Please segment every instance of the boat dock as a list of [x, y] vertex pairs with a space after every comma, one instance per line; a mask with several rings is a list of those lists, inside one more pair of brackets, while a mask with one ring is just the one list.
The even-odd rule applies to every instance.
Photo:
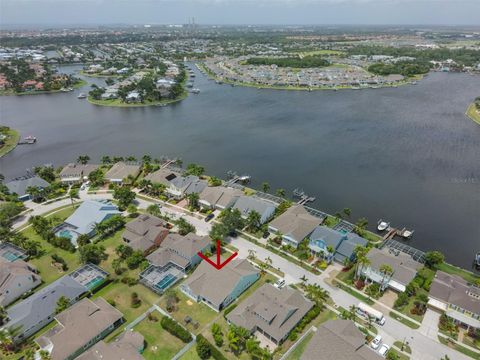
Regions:
[[294, 197], [299, 198], [297, 204], [302, 205], [304, 205], [310, 202], [314, 202], [316, 199], [315, 197], [311, 197], [306, 194], [303, 190], [297, 188], [293, 190], [293, 193]]
[[390, 227], [386, 228], [387, 232], [382, 239], [384, 241], [392, 239], [396, 236], [398, 236], [402, 237], [406, 239], [410, 239], [413, 235], [414, 231], [412, 230], [408, 230], [405, 228], [401, 229], [401, 230], [396, 228]]

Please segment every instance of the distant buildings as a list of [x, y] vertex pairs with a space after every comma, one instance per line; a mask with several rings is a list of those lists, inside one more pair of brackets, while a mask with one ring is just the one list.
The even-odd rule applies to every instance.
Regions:
[[219, 271], [215, 268], [203, 260], [192, 275], [180, 285], [180, 289], [187, 295], [194, 300], [198, 302], [203, 302], [215, 310], [220, 311], [226, 307], [236, 299], [259, 278], [259, 271], [252, 266], [246, 259], [233, 259]]
[[287, 287], [279, 289], [268, 283], [255, 290], [249, 297], [244, 300], [231, 312], [226, 317], [227, 321], [248, 330], [253, 334], [259, 334], [265, 337], [276, 345], [278, 345], [285, 341], [290, 333], [313, 306], [312, 302], [308, 300], [297, 290]]

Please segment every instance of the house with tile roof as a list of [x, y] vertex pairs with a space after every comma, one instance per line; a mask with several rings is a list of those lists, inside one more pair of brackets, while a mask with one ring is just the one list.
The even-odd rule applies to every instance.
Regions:
[[71, 184], [81, 182], [88, 180], [88, 177], [90, 173], [96, 170], [101, 166], [93, 164], [87, 164], [69, 163], [62, 169], [59, 175], [61, 182]]
[[123, 180], [130, 176], [136, 179], [140, 173], [141, 168], [139, 164], [133, 163], [128, 163], [121, 161], [116, 163], [106, 172], [104, 177], [108, 182], [112, 183], [119, 184], [123, 183]]
[[166, 227], [167, 223], [163, 220], [152, 215], [146, 214], [141, 214], [135, 220], [128, 222], [125, 226], [125, 230], [122, 235], [123, 239], [132, 249], [141, 251], [146, 256], [154, 250], [159, 247], [162, 242], [170, 232]]
[[41, 278], [34, 267], [28, 263], [20, 259], [11, 262], [0, 256], [0, 307], [5, 307], [33, 289], [41, 284]]
[[199, 195], [199, 203], [201, 207], [212, 210], [216, 209], [221, 210], [232, 207], [235, 203], [239, 197], [243, 195], [243, 192], [238, 189], [228, 187], [220, 186], [214, 187], [206, 187]]
[[9, 181], [4, 185], [7, 187], [10, 194], [17, 194], [19, 201], [26, 201], [31, 199], [31, 195], [28, 192], [28, 188], [33, 187], [39, 189], [39, 190], [44, 189], [50, 186], [48, 182], [41, 178], [37, 176], [33, 176], [31, 177], [23, 177]]
[[233, 209], [238, 209], [240, 212], [243, 218], [247, 218], [249, 213], [252, 211], [255, 211], [260, 214], [260, 221], [262, 225], [267, 222], [275, 215], [275, 210], [278, 205], [268, 200], [263, 199], [250, 196], [240, 196], [233, 206]]
[[142, 360], [145, 358], [140, 354], [144, 351], [145, 345], [145, 339], [140, 333], [132, 330], [127, 330], [114, 340], [108, 343], [102, 340], [100, 341], [91, 348], [75, 359], [78, 360]]

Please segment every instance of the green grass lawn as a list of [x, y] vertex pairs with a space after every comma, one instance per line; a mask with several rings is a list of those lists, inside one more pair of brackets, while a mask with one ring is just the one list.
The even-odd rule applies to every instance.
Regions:
[[332, 216], [328, 215], [325, 219], [322, 225], [332, 228], [340, 222], [340, 219]]
[[13, 129], [9, 129], [5, 135], [9, 136], [5, 139], [5, 143], [0, 147], [0, 157], [2, 157], [15, 148], [19, 140], [20, 136], [20, 135], [17, 131]]
[[196, 345], [194, 345], [179, 359], [182, 360], [201, 360], [196, 351]]
[[389, 351], [389, 353], [393, 353], [397, 355], [397, 359], [402, 360], [408, 360], [409, 358], [408, 356], [392, 348]]
[[471, 104], [468, 108], [466, 113], [469, 118], [475, 122], [480, 125], [480, 111], [477, 110], [475, 106], [475, 104]]
[[287, 360], [296, 360], [300, 359], [301, 356], [305, 350], [308, 344], [314, 335], [314, 332], [309, 332], [297, 345], [294, 350], [290, 353], [286, 359]]
[[[191, 299], [177, 288], [176, 292], [179, 299], [180, 299], [176, 306], [176, 310], [169, 314], [178, 322], [184, 326], [193, 333], [197, 334], [202, 331], [203, 328], [217, 317], [219, 316], [219, 314], [203, 303], [198, 303]], [[200, 324], [196, 330], [192, 325], [186, 325], [184, 320], [186, 316], [190, 316], [193, 320], [198, 322]], [[166, 299], [164, 296], [160, 302], [159, 306], [166, 310]]]
[[413, 329], [418, 329], [420, 326], [413, 322], [407, 319], [406, 318], [396, 314], [396, 313], [392, 311], [392, 312], [389, 313], [389, 316], [400, 322], [405, 325]]
[[467, 356], [471, 357], [471, 358], [480, 360], [480, 354], [473, 351], [465, 347], [455, 343], [450, 342], [450, 341], [442, 336], [438, 336], [439, 341], [443, 344], [460, 352]]
[[134, 327], [134, 330], [139, 332], [145, 337], [146, 345], [143, 355], [146, 360], [169, 360], [186, 345], [182, 341], [165, 330], [164, 330], [160, 324], [161, 315], [155, 311], [154, 315], [159, 319], [155, 322], [147, 319], [144, 320]]
[[[20, 232], [30, 239], [35, 240], [40, 242], [43, 250], [43, 255], [37, 258], [34, 258], [28, 261], [36, 267], [40, 274], [44, 283], [43, 286], [47, 285], [66, 274], [64, 272], [51, 265], [52, 260], [50, 255], [56, 254], [63, 258], [67, 263], [69, 268], [67, 273], [72, 271], [80, 266], [80, 260], [77, 252], [72, 253], [53, 246], [44, 240], [34, 231], [32, 227], [29, 227]], [[68, 217], [74, 212], [74, 208], [68, 206], [59, 211], [47, 216], [50, 217], [54, 217], [56, 223], [60, 223]]]
[[[133, 286], [129, 286], [118, 281], [119, 282], [112, 282], [94, 294], [93, 298], [103, 297], [106, 301], [111, 300], [115, 301], [115, 307], [121, 312], [122, 312], [127, 323], [128, 323], [135, 319], [153, 305], [159, 298], [159, 296], [152, 292], [142, 285], [138, 284]], [[131, 293], [136, 292], [141, 300], [141, 306], [137, 308], [131, 308]]]
[[467, 282], [474, 283], [480, 279], [480, 276], [478, 276], [471, 272], [461, 268], [445, 263], [441, 263], [443, 264], [437, 265], [437, 270], [443, 271], [447, 273], [460, 276], [466, 280]]

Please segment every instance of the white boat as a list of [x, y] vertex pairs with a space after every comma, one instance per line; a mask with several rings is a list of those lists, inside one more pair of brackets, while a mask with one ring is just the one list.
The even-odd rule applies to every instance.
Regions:
[[391, 224], [382, 220], [379, 220], [378, 224], [377, 225], [377, 230], [379, 231], [383, 231], [387, 230], [390, 225]]
[[86, 98], [86, 94], [82, 93], [80, 93], [77, 97], [78, 99], [82, 99]]
[[478, 252], [477, 253], [475, 257], [475, 261], [474, 262], [475, 268], [480, 269], [480, 251]]
[[408, 239], [410, 239], [413, 235], [414, 231], [412, 230], [413, 231], [408, 230], [404, 230], [400, 235], [405, 238]]

